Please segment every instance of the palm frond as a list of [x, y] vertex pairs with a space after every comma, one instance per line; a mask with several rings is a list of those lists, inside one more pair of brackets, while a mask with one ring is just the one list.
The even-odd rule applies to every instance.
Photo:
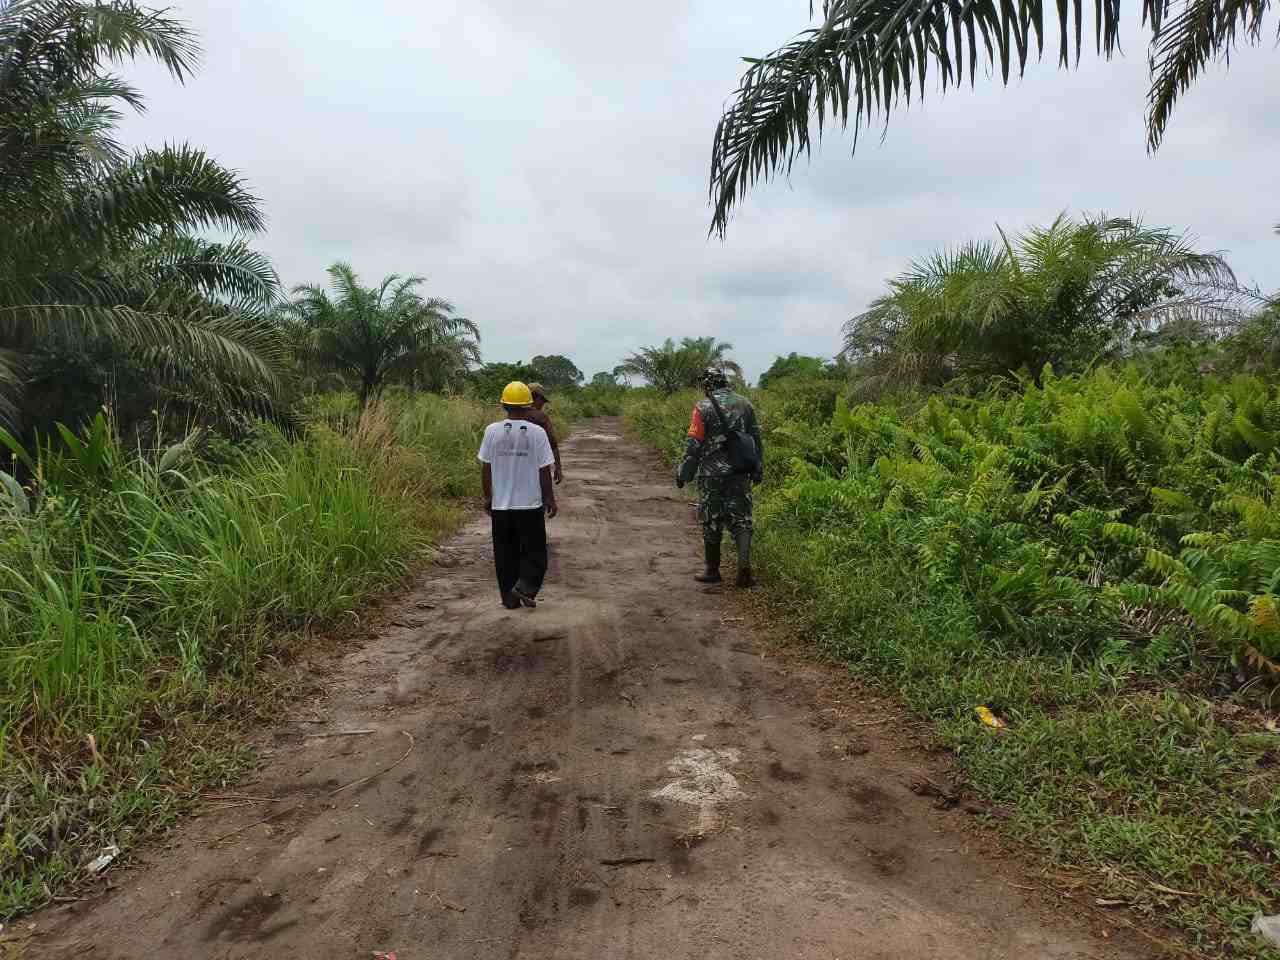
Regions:
[[1178, 97], [1192, 85], [1209, 62], [1217, 58], [1228, 59], [1242, 32], [1251, 43], [1260, 42], [1262, 34], [1262, 19], [1270, 0], [1185, 0], [1182, 10], [1154, 34], [1149, 59], [1152, 83], [1148, 99], [1148, 139], [1151, 150], [1158, 148]]
[[174, 295], [199, 297], [239, 309], [267, 308], [275, 304], [279, 291], [279, 279], [269, 259], [249, 246], [243, 238], [235, 238], [223, 244], [184, 235], [169, 235], [139, 246], [122, 258], [117, 268], [126, 274], [120, 281], [143, 277], [153, 295], [162, 299]]
[[[853, 130], [855, 150], [861, 127], [881, 117], [886, 125], [892, 112], [922, 97], [932, 69], [942, 93], [967, 81], [973, 86], [979, 66], [986, 66], [1005, 83], [1025, 70], [1029, 57], [1040, 57], [1056, 18], [1058, 65], [1066, 69], [1078, 63], [1084, 48], [1085, 0], [1059, 0], [1048, 27], [1043, 2], [1033, 0], [827, 0], [821, 25], [802, 32], [790, 43], [762, 57], [745, 59], [748, 65], [714, 132], [710, 169], [709, 197], [713, 210], [710, 232], [724, 236], [731, 211], [754, 183], [790, 173], [796, 159], [811, 152], [815, 131], [819, 139], [829, 121]], [[1261, 21], [1271, 0], [1184, 0], [1183, 14], [1167, 21], [1171, 0], [1142, 0], [1143, 19], [1152, 31], [1150, 108], [1148, 114], [1148, 139], [1152, 149], [1158, 146], [1177, 95], [1193, 83], [1210, 57], [1229, 55], [1242, 31], [1251, 43], [1260, 40]], [[1094, 0], [1094, 48], [1107, 59], [1119, 50], [1120, 0]]]
[[279, 328], [262, 313], [274, 301], [279, 283], [268, 261], [239, 238], [219, 243], [196, 239], [191, 231], [213, 228], [237, 234], [260, 230], [264, 222], [258, 203], [237, 175], [190, 146], [170, 146], [126, 156], [112, 137], [123, 108], [143, 109], [141, 95], [107, 68], [145, 57], [159, 62], [181, 82], [198, 64], [199, 47], [188, 27], [166, 14], [127, 0], [0, 0], [0, 352], [0, 391], [11, 415], [25, 390], [25, 365], [33, 347], [122, 345], [176, 388], [191, 394], [262, 405], [279, 395], [284, 362]]
[[[155, 357], [167, 357], [169, 367], [186, 362], [227, 383], [256, 384], [265, 396], [276, 397], [282, 392], [282, 373], [286, 359], [279, 331], [263, 317], [233, 312], [212, 314], [197, 305], [182, 313], [141, 310], [126, 306], [90, 306], [76, 303], [0, 306], [0, 341], [11, 350], [23, 350], [39, 339], [55, 339], [72, 344], [104, 339], [127, 343]], [[14, 391], [18, 386], [10, 379], [7, 400], [15, 405], [21, 401]]]
[[87, 229], [150, 233], [213, 229], [258, 233], [266, 224], [257, 199], [248, 190], [239, 175], [217, 163], [200, 150], [184, 145], [140, 152], [130, 162], [114, 168], [96, 184], [96, 190], [74, 198], [45, 228], [52, 232], [64, 230], [71, 234]]
[[148, 9], [130, 0], [91, 3], [84, 0], [9, 0], [0, 11], [0, 50], [10, 51], [0, 72], [0, 86], [15, 77], [77, 76], [91, 73], [104, 63], [134, 60], [144, 57], [158, 61], [180, 82], [190, 75], [198, 65], [201, 51], [198, 43], [186, 24], [166, 16], [164, 11]]
[[0, 422], [7, 424], [10, 429], [16, 427], [22, 407], [22, 402], [27, 380], [27, 357], [23, 352], [10, 349], [0, 349]]
[[1101, 215], [1076, 221], [1062, 215], [1046, 227], [1034, 227], [1013, 238], [1002, 232], [1002, 244], [971, 244], [919, 261], [889, 283], [890, 291], [844, 325], [844, 354], [858, 366], [859, 376], [896, 377], [909, 384], [936, 385], [959, 373], [994, 378], [1025, 371], [1036, 376], [1046, 363], [1079, 365], [1126, 346], [1136, 334], [1172, 323], [1195, 324], [1207, 332], [1240, 323], [1249, 293], [1240, 289], [1229, 266], [1219, 254], [1197, 251], [1190, 238], [1132, 220]]

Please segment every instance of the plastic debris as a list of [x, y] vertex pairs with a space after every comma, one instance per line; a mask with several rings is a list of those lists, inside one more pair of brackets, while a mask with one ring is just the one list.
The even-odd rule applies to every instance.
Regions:
[[981, 705], [975, 708], [975, 712], [978, 716], [983, 724], [989, 727], [996, 728], [1002, 728], [1006, 726], [1005, 721], [998, 717], [985, 705]]
[[96, 875], [104, 870], [119, 856], [120, 850], [116, 845], [111, 845], [104, 849], [101, 855], [100, 855], [88, 864], [87, 871], [92, 875]]
[[395, 952], [374, 952], [372, 956], [374, 960], [397, 960], [397, 956]]
[[1280, 914], [1269, 916], [1257, 915], [1253, 921], [1251, 931], [1267, 940], [1276, 947], [1280, 947]]

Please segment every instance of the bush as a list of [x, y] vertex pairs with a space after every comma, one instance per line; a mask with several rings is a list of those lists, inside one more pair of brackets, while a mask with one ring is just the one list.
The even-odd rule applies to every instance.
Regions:
[[[1129, 366], [1063, 378], [1046, 369], [1037, 383], [1007, 384], [976, 398], [930, 398], [849, 408], [840, 400], [825, 422], [792, 385], [754, 395], [766, 438], [766, 483], [756, 497], [756, 531], [767, 602], [822, 652], [866, 679], [895, 689], [909, 707], [932, 722], [973, 790], [1009, 812], [1006, 828], [1055, 859], [1093, 871], [1102, 890], [1154, 919], [1180, 924], [1200, 947], [1262, 956], [1247, 926], [1253, 912], [1276, 913], [1274, 877], [1280, 861], [1280, 738], [1263, 727], [1274, 684], [1280, 626], [1280, 510], [1275, 501], [1280, 433], [1280, 394], [1253, 376], [1156, 383]], [[693, 394], [670, 399], [636, 398], [627, 404], [628, 427], [672, 458], [678, 455]], [[987, 706], [1009, 723], [998, 735], [978, 722], [973, 710]]]

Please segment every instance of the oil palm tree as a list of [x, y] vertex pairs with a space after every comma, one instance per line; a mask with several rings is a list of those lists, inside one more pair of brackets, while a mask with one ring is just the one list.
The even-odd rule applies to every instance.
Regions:
[[692, 338], [685, 337], [678, 346], [671, 337], [660, 346], [642, 348], [629, 356], [613, 372], [615, 376], [639, 376], [657, 388], [666, 396], [680, 389], [697, 385], [703, 371], [712, 366], [717, 366], [741, 377], [741, 367], [727, 356], [733, 344], [719, 341], [712, 337]]
[[[1084, 49], [1084, 16], [1089, 5], [1095, 9], [1094, 45], [1099, 55], [1109, 58], [1120, 49], [1119, 26], [1132, 9], [1118, 0], [1060, 0], [1055, 9], [1035, 0], [823, 0], [821, 23], [770, 54], [747, 59], [748, 67], [714, 134], [710, 179], [713, 230], [723, 234], [731, 210], [754, 182], [791, 169], [794, 159], [811, 150], [811, 121], [816, 119], [819, 137], [829, 122], [858, 129], [923, 95], [931, 74], [943, 90], [975, 80], [980, 66], [1007, 83], [1012, 74], [1022, 75], [1029, 57], [1039, 58], [1056, 22], [1058, 66], [1066, 69], [1079, 62]], [[1210, 60], [1226, 60], [1239, 41], [1260, 43], [1270, 0], [1142, 0], [1142, 21], [1150, 29], [1147, 131], [1149, 149], [1159, 147], [1178, 96], [1193, 84]]]
[[717, 341], [713, 336], [694, 338], [682, 338], [680, 349], [685, 358], [687, 366], [693, 371], [690, 384], [697, 383], [700, 376], [709, 367], [718, 367], [740, 378], [742, 377], [742, 368], [728, 356], [733, 349], [732, 343]]
[[454, 383], [469, 365], [479, 362], [479, 329], [470, 319], [453, 316], [453, 305], [439, 298], [425, 298], [416, 291], [425, 281], [422, 277], [387, 276], [377, 287], [364, 287], [349, 264], [338, 262], [329, 267], [330, 291], [314, 284], [295, 287], [293, 300], [286, 309], [306, 336], [293, 338], [304, 343], [314, 363], [337, 372], [355, 383], [362, 408], [378, 397], [388, 383], [397, 380], [439, 388]]
[[447, 325], [434, 324], [424, 327], [423, 340], [416, 362], [409, 362], [408, 381], [411, 387], [437, 393], [457, 390], [463, 385], [467, 373], [481, 362], [477, 328], [466, 319], [444, 317], [449, 324], [463, 324], [459, 329], [449, 329]]
[[1131, 220], [1097, 217], [1076, 221], [1062, 215], [1051, 224], [996, 243], [974, 243], [920, 261], [890, 283], [890, 292], [845, 324], [845, 354], [858, 365], [864, 388], [878, 388], [892, 381], [934, 386], [958, 374], [986, 378], [1024, 371], [1036, 376], [1044, 365], [1080, 366], [1126, 346], [1135, 334], [1169, 323], [1209, 325], [1235, 319], [1248, 292], [1239, 289], [1229, 267], [1218, 254], [1196, 252], [1187, 238]]
[[[185, 25], [127, 0], [94, 3], [71, 0], [0, 0], [0, 415], [12, 420], [22, 407], [28, 357], [34, 347], [108, 340], [126, 345], [135, 356], [191, 393], [220, 402], [270, 401], [280, 387], [276, 339], [262, 309], [276, 297], [278, 283], [270, 264], [238, 237], [264, 226], [258, 203], [237, 175], [194, 148], [180, 145], [128, 154], [111, 137], [122, 107], [141, 109], [142, 97], [108, 70], [111, 65], [145, 56], [160, 61], [179, 82], [190, 74], [198, 59], [198, 46]], [[197, 238], [195, 230], [218, 228], [235, 239], [218, 243]]]
[[642, 347], [627, 357], [613, 370], [614, 376], [627, 377], [635, 376], [646, 380], [665, 395], [669, 395], [689, 384], [690, 372], [687, 362], [672, 338], [667, 338], [663, 344], [655, 347]]

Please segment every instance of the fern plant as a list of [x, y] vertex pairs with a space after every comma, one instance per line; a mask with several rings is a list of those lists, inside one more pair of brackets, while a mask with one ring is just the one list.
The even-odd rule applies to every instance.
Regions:
[[1185, 612], [1199, 628], [1220, 641], [1238, 665], [1280, 675], [1280, 552], [1280, 540], [1233, 541], [1220, 533], [1200, 533], [1183, 537], [1183, 548], [1177, 556], [1150, 546], [1146, 552], [1146, 566], [1162, 580], [1156, 585], [1126, 583], [1121, 589], [1123, 595], [1134, 602], [1175, 606]]

